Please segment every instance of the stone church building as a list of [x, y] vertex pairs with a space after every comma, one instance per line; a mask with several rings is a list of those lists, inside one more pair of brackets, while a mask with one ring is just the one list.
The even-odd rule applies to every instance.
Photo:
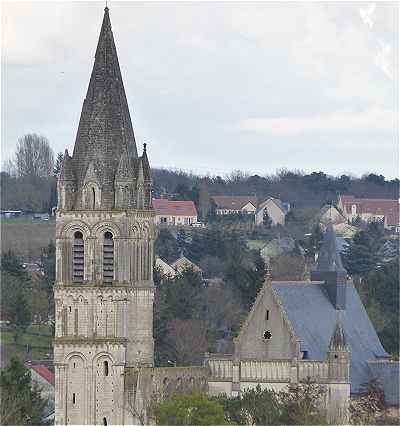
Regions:
[[236, 340], [234, 354], [206, 354], [204, 365], [195, 367], [154, 368], [153, 313], [154, 292], [153, 273], [155, 231], [151, 173], [145, 143], [142, 154], [138, 153], [109, 18], [109, 11], [106, 7], [87, 93], [83, 105], [72, 157], [66, 150], [58, 182], [59, 199], [56, 220], [56, 276], [55, 295], [56, 325], [54, 347], [55, 379], [55, 421], [57, 425], [123, 425], [142, 424], [147, 401], [154, 395], [160, 398], [168, 396], [175, 390], [187, 390], [196, 387], [214, 394], [221, 392], [234, 396], [258, 383], [280, 390], [309, 376], [328, 388], [327, 401], [331, 417], [345, 422], [349, 395], [367, 375], [368, 362], [379, 362], [388, 358], [377, 337], [353, 285], [346, 282], [346, 275], [336, 251], [332, 249], [332, 230], [328, 232], [316, 271], [309, 282], [278, 283], [267, 280]]

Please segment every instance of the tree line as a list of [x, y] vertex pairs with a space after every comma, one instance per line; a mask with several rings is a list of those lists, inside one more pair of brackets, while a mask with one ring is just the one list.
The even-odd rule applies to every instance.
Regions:
[[[155, 197], [166, 196], [172, 198], [193, 200], [203, 221], [214, 207], [210, 195], [256, 195], [260, 201], [269, 196], [279, 198], [299, 208], [318, 208], [324, 203], [336, 200], [338, 194], [349, 194], [359, 197], [384, 198], [397, 199], [399, 190], [399, 179], [388, 180], [382, 175], [370, 173], [358, 178], [350, 175], [332, 176], [320, 171], [307, 174], [300, 170], [291, 171], [284, 169], [279, 170], [274, 174], [252, 175], [239, 171], [235, 171], [223, 177], [210, 175], [202, 176], [180, 170], [152, 169]], [[4, 163], [0, 178], [2, 208], [35, 211], [50, 211], [56, 204], [56, 180], [62, 160], [62, 152], [55, 156], [48, 140], [43, 136], [35, 134], [27, 134], [19, 138], [14, 158]]]

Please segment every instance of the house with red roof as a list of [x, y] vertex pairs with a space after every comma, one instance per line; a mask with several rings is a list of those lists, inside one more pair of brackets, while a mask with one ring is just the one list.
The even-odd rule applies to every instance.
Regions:
[[381, 221], [384, 225], [385, 229], [392, 230], [399, 232], [400, 228], [399, 211], [399, 200], [385, 199], [357, 198], [351, 195], [340, 195], [338, 202], [338, 207], [349, 221], [352, 221], [358, 218], [365, 222]]
[[47, 366], [42, 364], [34, 364], [30, 361], [26, 362], [26, 366], [30, 371], [31, 375], [31, 379], [32, 385], [37, 385], [40, 389], [40, 394], [42, 398], [47, 402], [44, 412], [45, 416], [45, 420], [52, 420], [54, 417], [54, 406], [55, 384], [55, 376], [53, 372], [49, 370]]
[[177, 201], [165, 199], [153, 199], [153, 207], [156, 213], [156, 224], [159, 224], [177, 226], [187, 225], [189, 226], [197, 222], [197, 211], [195, 205], [192, 201]]

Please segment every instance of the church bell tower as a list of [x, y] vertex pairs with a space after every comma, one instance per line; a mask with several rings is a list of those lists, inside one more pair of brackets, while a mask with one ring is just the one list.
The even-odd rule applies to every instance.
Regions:
[[54, 348], [55, 378], [55, 421], [57, 425], [124, 425], [124, 368], [139, 366], [153, 366], [153, 310], [154, 288], [152, 272], [154, 251], [154, 217], [151, 194], [152, 180], [145, 145], [141, 157], [137, 152], [135, 139], [112, 32], [108, 9], [106, 6], [87, 93], [83, 105], [72, 157], [65, 152], [58, 182], [58, 205], [56, 221], [56, 282], [54, 290], [56, 322]]

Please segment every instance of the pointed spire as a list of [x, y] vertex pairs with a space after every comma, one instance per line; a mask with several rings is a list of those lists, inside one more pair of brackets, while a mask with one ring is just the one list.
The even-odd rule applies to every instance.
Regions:
[[329, 350], [332, 351], [347, 351], [348, 349], [347, 342], [344, 330], [342, 323], [340, 319], [340, 314], [339, 312], [337, 316], [335, 328], [330, 340], [329, 346]]
[[66, 148], [64, 155], [61, 166], [61, 168], [59, 176], [59, 181], [74, 181], [75, 177], [72, 163], [72, 159], [69, 155], [68, 151]]
[[321, 247], [318, 258], [317, 265], [315, 270], [321, 272], [347, 272], [343, 266], [340, 254], [336, 244], [336, 235], [332, 223], [329, 223], [326, 230]]
[[137, 158], [136, 144], [127, 101], [112, 31], [108, 6], [104, 10], [104, 15], [99, 38], [95, 55], [95, 60], [85, 100], [83, 106], [75, 144], [73, 158], [74, 166], [78, 181], [78, 185], [82, 185], [89, 164], [93, 161], [102, 165], [99, 175], [100, 183], [104, 192], [104, 200], [113, 200], [112, 190], [114, 177], [118, 167], [121, 155], [125, 152], [130, 153]]
[[151, 171], [149, 161], [147, 155], [147, 143], [143, 143], [143, 153], [141, 158], [143, 167], [144, 179], [147, 181], [151, 181]]

